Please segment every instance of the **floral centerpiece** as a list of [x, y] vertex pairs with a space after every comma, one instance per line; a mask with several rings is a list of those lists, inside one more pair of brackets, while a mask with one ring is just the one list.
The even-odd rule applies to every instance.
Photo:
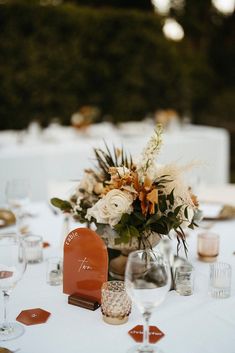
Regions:
[[169, 235], [170, 231], [174, 230], [178, 241], [178, 247], [182, 244], [187, 252], [184, 228], [195, 228], [198, 212], [198, 202], [188, 186], [183, 182], [182, 175], [187, 167], [180, 167], [174, 164], [160, 165], [156, 164], [156, 157], [160, 150], [162, 143], [162, 126], [158, 126], [144, 149], [137, 163], [122, 150], [113, 148], [112, 152], [105, 143], [105, 150], [94, 148], [97, 164], [96, 169], [85, 170], [83, 178], [79, 183], [74, 193], [69, 200], [63, 200], [56, 198], [51, 199], [52, 204], [65, 212], [69, 212], [80, 222], [94, 223], [97, 228], [97, 232], [105, 238], [107, 245], [115, 248], [148, 248], [153, 244], [153, 234], [159, 238]]

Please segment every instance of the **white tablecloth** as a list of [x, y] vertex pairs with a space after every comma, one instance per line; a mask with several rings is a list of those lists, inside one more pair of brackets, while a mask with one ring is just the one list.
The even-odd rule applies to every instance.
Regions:
[[[0, 203], [4, 202], [4, 191], [7, 180], [14, 178], [28, 178], [31, 185], [31, 195], [33, 201], [41, 201], [46, 199], [48, 195], [48, 181], [56, 181], [77, 180], [81, 177], [83, 169], [92, 166], [94, 156], [92, 149], [98, 146], [104, 146], [102, 140], [106, 140], [109, 146], [122, 146], [137, 157], [153, 132], [153, 125], [147, 123], [125, 123], [120, 130], [109, 124], [105, 123], [91, 126], [86, 136], [82, 135], [70, 127], [53, 126], [44, 130], [39, 134], [34, 132], [30, 134], [11, 132], [0, 132]], [[222, 184], [228, 182], [229, 176], [229, 135], [225, 129], [189, 125], [191, 126], [164, 133], [164, 143], [157, 162], [164, 164], [175, 161], [182, 164], [197, 160], [202, 164], [196, 167], [192, 174], [191, 182], [195, 184], [202, 182], [206, 184]]]
[[[52, 246], [44, 250], [44, 262], [40, 264], [29, 265], [23, 278], [18, 284], [13, 293], [10, 305], [11, 313], [10, 318], [14, 319], [23, 309], [42, 308], [52, 313], [46, 324], [25, 327], [26, 331], [24, 335], [16, 340], [1, 345], [14, 349], [21, 348], [21, 353], [92, 353], [96, 352], [103, 353], [122, 353], [127, 351], [134, 343], [127, 333], [134, 326], [142, 323], [141, 315], [134, 306], [128, 322], [124, 325], [116, 326], [108, 325], [102, 321], [100, 309], [93, 312], [67, 304], [67, 295], [63, 295], [61, 286], [53, 287], [46, 284], [46, 258], [59, 253], [59, 245], [62, 229], [62, 217], [54, 215], [47, 204], [34, 204], [30, 210], [38, 216], [31, 219], [30, 224], [31, 231], [43, 235], [45, 241], [49, 241]], [[174, 291], [169, 292], [165, 301], [155, 312], [152, 317], [151, 323], [159, 327], [166, 335], [157, 345], [165, 352], [176, 353], [235, 353], [235, 337], [234, 333], [235, 321], [235, 257], [233, 253], [235, 249], [235, 221], [225, 221], [214, 224], [212, 230], [220, 235], [221, 243], [219, 261], [223, 261], [231, 264], [233, 272], [232, 283], [232, 296], [227, 299], [212, 299], [208, 293], [209, 265], [198, 261], [196, 253], [197, 232], [202, 232], [202, 228], [192, 232], [188, 238], [189, 258], [195, 268], [195, 291], [193, 295], [186, 297], [180, 296]]]

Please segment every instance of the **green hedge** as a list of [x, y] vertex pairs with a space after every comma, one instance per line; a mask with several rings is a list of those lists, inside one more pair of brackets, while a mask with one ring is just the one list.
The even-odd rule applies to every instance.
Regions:
[[198, 116], [206, 111], [213, 93], [215, 78], [213, 70], [205, 53], [193, 49], [188, 39], [176, 44], [164, 39], [161, 20], [154, 13], [129, 10], [95, 9], [80, 7], [71, 4], [54, 7], [23, 4], [0, 5], [0, 124], [0, 129], [25, 127], [31, 119], [39, 119], [45, 126], [52, 117], [60, 117], [65, 124], [69, 122], [71, 114], [83, 105], [96, 105], [101, 108], [103, 115], [110, 116], [115, 121], [142, 119], [146, 114], [160, 108], [174, 108], [181, 112], [192, 111]]

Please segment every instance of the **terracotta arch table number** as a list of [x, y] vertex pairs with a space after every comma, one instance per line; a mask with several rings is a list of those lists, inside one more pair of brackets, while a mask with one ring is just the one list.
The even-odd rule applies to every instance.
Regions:
[[101, 288], [103, 283], [107, 281], [108, 267], [108, 255], [106, 246], [100, 237], [93, 231], [87, 228], [77, 228], [69, 233], [64, 243], [64, 264], [63, 287], [63, 292], [70, 295], [76, 294], [82, 298], [95, 302], [101, 303]]

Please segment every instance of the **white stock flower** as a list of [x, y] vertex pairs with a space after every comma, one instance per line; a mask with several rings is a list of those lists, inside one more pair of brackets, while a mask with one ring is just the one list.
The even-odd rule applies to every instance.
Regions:
[[108, 224], [113, 227], [119, 222], [123, 214], [126, 213], [130, 214], [133, 209], [132, 205], [133, 201], [132, 195], [127, 192], [122, 191], [118, 189], [114, 189], [110, 191], [92, 207], [93, 208], [88, 209], [86, 218], [89, 220], [94, 217], [98, 223]]
[[83, 178], [80, 183], [79, 187], [80, 189], [84, 189], [86, 192], [91, 193], [93, 192], [94, 186], [96, 182], [95, 178], [94, 178], [93, 174], [86, 172], [85, 171]]
[[122, 167], [118, 167], [116, 168], [117, 174], [121, 177], [122, 177], [126, 174], [130, 173], [130, 169], [126, 168], [128, 167], [123, 166]]
[[81, 202], [83, 198], [82, 196], [78, 196], [76, 202], [76, 203], [73, 207], [73, 211], [76, 215], [76, 213], [82, 211]]
[[140, 180], [142, 180], [143, 181], [145, 176], [149, 176], [153, 174], [155, 169], [155, 160], [156, 156], [159, 152], [162, 144], [162, 129], [161, 125], [158, 125], [157, 128], [144, 149], [142, 153], [138, 164], [137, 165], [137, 170]]
[[99, 182], [97, 182], [96, 177], [95, 179], [94, 174], [88, 171], [87, 170], [84, 174], [83, 178], [80, 183], [79, 185], [79, 189], [84, 189], [87, 193], [92, 194], [90, 193], [94, 192], [97, 194], [98, 194], [102, 193], [103, 189], [103, 184]]

